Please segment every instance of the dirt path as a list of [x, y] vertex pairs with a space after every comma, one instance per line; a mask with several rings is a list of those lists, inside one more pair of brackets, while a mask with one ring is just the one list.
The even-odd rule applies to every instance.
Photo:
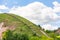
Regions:
[[43, 34], [49, 38], [50, 38], [44, 31], [40, 30]]
[[13, 30], [15, 29], [15, 26], [13, 25], [5, 27], [3, 27], [4, 23], [3, 21], [1, 24], [0, 22], [0, 39], [2, 39], [2, 33], [8, 29]]
[[4, 23], [5, 22], [0, 23], [0, 40], [2, 37], [2, 33], [8, 29], [8, 27], [1, 27], [5, 24]]

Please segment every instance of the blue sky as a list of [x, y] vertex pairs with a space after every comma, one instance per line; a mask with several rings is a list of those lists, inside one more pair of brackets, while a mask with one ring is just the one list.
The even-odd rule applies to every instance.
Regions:
[[[49, 29], [49, 28], [51, 29], [52, 28], [52, 30], [57, 28], [57, 27], [60, 27], [60, 0], [0, 0], [0, 12], [11, 12], [11, 13], [16, 13], [18, 15], [22, 16], [33, 22], [33, 23], [35, 23], [35, 24], [40, 24], [42, 27], [46, 29]], [[43, 11], [40, 10], [43, 10]], [[42, 9], [42, 8], [44, 8]], [[44, 11], [44, 12], [43, 12]], [[41, 14], [40, 14], [41, 13]], [[27, 14], [27, 15], [26, 14]], [[46, 26], [46, 27], [45, 27]], [[49, 26], [49, 27], [48, 27]]]
[[60, 0], [0, 0], [0, 5], [4, 4], [5, 5], [9, 7], [16, 6], [24, 6], [30, 3], [37, 1], [37, 2], [41, 2], [48, 6], [53, 7], [52, 3], [53, 1], [57, 1], [60, 2]]

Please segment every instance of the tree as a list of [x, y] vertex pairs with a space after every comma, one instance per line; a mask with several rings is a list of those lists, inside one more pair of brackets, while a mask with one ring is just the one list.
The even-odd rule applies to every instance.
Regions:
[[20, 40], [29, 40], [28, 35], [27, 34], [23, 34], [22, 33], [21, 38]]
[[16, 33], [12, 36], [14, 36], [13, 40], [29, 40], [28, 35], [26, 34], [20, 34]]
[[4, 32], [2, 36], [2, 40], [29, 40], [28, 35], [27, 34], [23, 34], [22, 32], [22, 34], [16, 33], [14, 34], [12, 31], [8, 30]]
[[2, 36], [2, 40], [13, 40], [13, 38], [12, 31], [8, 30], [4, 32], [3, 32]]
[[41, 26], [39, 25], [37, 26], [41, 28]]

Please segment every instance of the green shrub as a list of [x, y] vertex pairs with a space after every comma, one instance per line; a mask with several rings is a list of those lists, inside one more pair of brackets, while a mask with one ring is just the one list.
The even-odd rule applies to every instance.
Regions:
[[29, 40], [28, 35], [26, 34], [16, 34], [18, 33], [13, 34], [13, 32], [9, 30], [8, 30], [4, 32], [2, 38], [2, 40]]

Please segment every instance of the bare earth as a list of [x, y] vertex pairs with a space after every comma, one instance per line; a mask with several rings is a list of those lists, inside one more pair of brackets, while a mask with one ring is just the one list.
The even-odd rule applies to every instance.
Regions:
[[13, 30], [15, 29], [14, 25], [9, 26], [5, 27], [3, 27], [4, 23], [3, 21], [1, 24], [0, 22], [0, 40], [2, 37], [2, 33], [8, 29]]

